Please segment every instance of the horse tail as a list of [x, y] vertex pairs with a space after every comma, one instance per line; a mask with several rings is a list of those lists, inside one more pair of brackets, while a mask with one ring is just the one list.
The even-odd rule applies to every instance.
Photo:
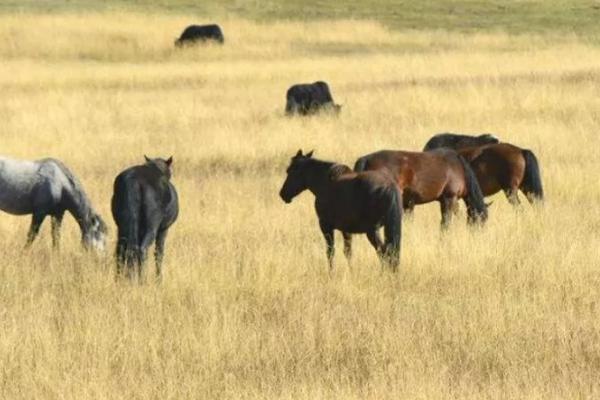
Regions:
[[364, 157], [361, 157], [355, 162], [354, 169], [355, 172], [361, 172], [366, 170], [368, 159], [366, 156], [362, 156]]
[[543, 190], [539, 165], [537, 158], [533, 152], [529, 150], [523, 149], [522, 154], [525, 160], [525, 166], [524, 177], [521, 186], [523, 191], [530, 200], [543, 200], [544, 195]]
[[482, 192], [476, 176], [468, 161], [463, 156], [456, 154], [463, 167], [467, 190], [467, 195], [464, 200], [467, 206], [468, 214], [468, 219], [470, 223], [473, 223], [480, 219], [482, 223], [487, 220], [488, 214], [487, 206]]
[[402, 195], [399, 188], [395, 183], [393, 185], [389, 207], [386, 213], [384, 223], [384, 231], [386, 244], [385, 251], [385, 255], [393, 271], [397, 271], [399, 265], [400, 259], [402, 228]]
[[118, 235], [116, 256], [119, 263], [131, 266], [139, 261], [140, 253], [140, 226], [142, 223], [142, 195], [139, 186], [134, 182], [129, 183], [124, 176], [119, 176], [115, 181], [113, 204], [113, 211], [118, 227]]

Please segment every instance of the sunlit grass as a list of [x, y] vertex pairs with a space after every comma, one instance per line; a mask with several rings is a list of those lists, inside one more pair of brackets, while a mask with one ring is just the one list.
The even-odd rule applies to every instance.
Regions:
[[[139, 287], [115, 281], [111, 255], [98, 259], [82, 253], [76, 223], [66, 218], [61, 253], [51, 253], [48, 225], [30, 253], [22, 252], [29, 219], [1, 214], [0, 237], [4, 262], [0, 269], [0, 392], [3, 398], [426, 398], [592, 398], [598, 396], [600, 377], [598, 238], [600, 189], [597, 184], [600, 107], [600, 50], [568, 35], [558, 42], [543, 36], [391, 31], [373, 22], [345, 21], [255, 23], [234, 18], [223, 21], [227, 44], [174, 51], [172, 41], [188, 20], [183, 17], [114, 12], [105, 14], [7, 15], [0, 17], [0, 134], [3, 154], [18, 158], [59, 157], [79, 176], [94, 203], [111, 227], [111, 249], [116, 239], [109, 208], [113, 179], [119, 171], [150, 156], [174, 156], [174, 182], [180, 193], [181, 213], [167, 240], [164, 283]], [[419, 150], [432, 134], [443, 131], [492, 132], [507, 141], [533, 150], [540, 160], [547, 198], [544, 207], [512, 209], [501, 195], [495, 197], [485, 229], [469, 230], [462, 214], [447, 233], [440, 232], [438, 204], [417, 207], [415, 218], [405, 222], [400, 273], [384, 273], [365, 238], [355, 237], [355, 261], [350, 270], [338, 245], [335, 273], [330, 278], [310, 192], [286, 206], [278, 197], [288, 160], [298, 148], [315, 149], [316, 156], [352, 165], [357, 157], [380, 148]], [[283, 117], [285, 91], [292, 83], [328, 80], [336, 100], [344, 105], [341, 116], [303, 119]], [[22, 25], [36, 25], [36, 30], [19, 30]]]

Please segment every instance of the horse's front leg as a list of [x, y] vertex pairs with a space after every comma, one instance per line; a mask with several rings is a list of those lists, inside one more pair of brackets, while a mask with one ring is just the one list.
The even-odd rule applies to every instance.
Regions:
[[351, 234], [346, 232], [342, 232], [343, 237], [344, 241], [344, 254], [347, 259], [349, 267], [351, 267], [352, 249], [352, 236]]
[[328, 224], [320, 221], [320, 228], [324, 236], [326, 242], [327, 250], [327, 255], [329, 266], [330, 273], [333, 269], [333, 259], [335, 251], [334, 242], [334, 229]]
[[34, 213], [32, 217], [31, 225], [29, 230], [25, 247], [29, 248], [33, 242], [39, 232], [41, 226], [47, 214]]
[[61, 212], [56, 214], [51, 217], [51, 222], [52, 242], [54, 250], [59, 248], [60, 234], [60, 230], [62, 223], [63, 218], [65, 214]]

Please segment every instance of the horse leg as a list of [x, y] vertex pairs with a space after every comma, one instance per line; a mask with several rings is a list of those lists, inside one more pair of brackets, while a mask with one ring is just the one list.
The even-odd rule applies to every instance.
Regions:
[[346, 232], [342, 232], [342, 233], [344, 240], [344, 254], [347, 259], [349, 267], [351, 267], [352, 249], [352, 236], [351, 234]]
[[62, 220], [64, 216], [64, 212], [59, 212], [51, 217], [52, 244], [54, 249], [59, 249], [60, 231]]
[[29, 248], [33, 242], [39, 232], [39, 230], [46, 216], [46, 214], [44, 214], [34, 213], [32, 217], [30, 228], [28, 233], [27, 240], [25, 247]]
[[511, 205], [517, 207], [521, 205], [520, 200], [518, 196], [518, 189], [514, 188], [510, 187], [512, 188], [504, 189], [504, 192], [508, 200]]
[[383, 265], [384, 262], [385, 264], [384, 245], [384, 244], [377, 230], [375, 229], [366, 233], [368, 239], [370, 243], [375, 249], [379, 258]]
[[444, 230], [448, 228], [452, 218], [454, 207], [455, 209], [456, 197], [442, 197], [440, 200], [440, 205], [442, 217], [441, 226]]
[[327, 248], [327, 256], [329, 264], [329, 271], [331, 272], [333, 269], [333, 259], [335, 251], [334, 242], [334, 230], [328, 225], [320, 221], [320, 228], [324, 236], [326, 242]]
[[158, 282], [162, 281], [162, 264], [164, 253], [164, 249], [167, 233], [167, 229], [159, 230], [157, 234], [155, 246], [155, 252], [156, 274], [156, 278]]
[[414, 201], [409, 201], [403, 205], [403, 213], [406, 218], [412, 218], [414, 214], [414, 211], [415, 205]]

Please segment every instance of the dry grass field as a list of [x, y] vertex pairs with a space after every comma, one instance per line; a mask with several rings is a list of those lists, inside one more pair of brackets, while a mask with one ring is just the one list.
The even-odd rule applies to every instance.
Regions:
[[[66, 217], [61, 252], [51, 251], [48, 221], [30, 252], [22, 252], [30, 218], [0, 214], [0, 397], [6, 399], [125, 399], [240, 398], [299, 399], [600, 398], [600, 207], [600, 49], [573, 36], [511, 35], [498, 32], [465, 34], [440, 31], [394, 31], [370, 21], [254, 22], [232, 17], [222, 20], [227, 45], [173, 50], [173, 39], [190, 20], [186, 16], [109, 11], [100, 13], [4, 14], [0, 16], [0, 135], [3, 155], [28, 159], [50, 156], [64, 160], [80, 178], [110, 228], [110, 250], [103, 258], [83, 253], [79, 245], [79, 232], [72, 218]], [[352, 165], [356, 157], [381, 148], [418, 150], [434, 132], [493, 132], [504, 140], [533, 150], [540, 160], [547, 199], [543, 207], [512, 209], [502, 195], [493, 198], [488, 224], [482, 229], [467, 229], [464, 208], [447, 233], [440, 232], [438, 204], [424, 205], [404, 224], [401, 268], [397, 275], [382, 270], [365, 237], [355, 237], [355, 261], [350, 269], [343, 257], [339, 235], [335, 273], [328, 275], [324, 244], [308, 192], [286, 206], [278, 197], [288, 161], [298, 148], [315, 150], [315, 156]], [[174, 156], [174, 182], [180, 193], [181, 216], [168, 235], [163, 283], [139, 286], [115, 281], [112, 254], [116, 231], [109, 208], [113, 179], [124, 168], [143, 161], [143, 156]], [[343, 108], [341, 116], [301, 119], [283, 117], [285, 91], [292, 83], [326, 80]]]

